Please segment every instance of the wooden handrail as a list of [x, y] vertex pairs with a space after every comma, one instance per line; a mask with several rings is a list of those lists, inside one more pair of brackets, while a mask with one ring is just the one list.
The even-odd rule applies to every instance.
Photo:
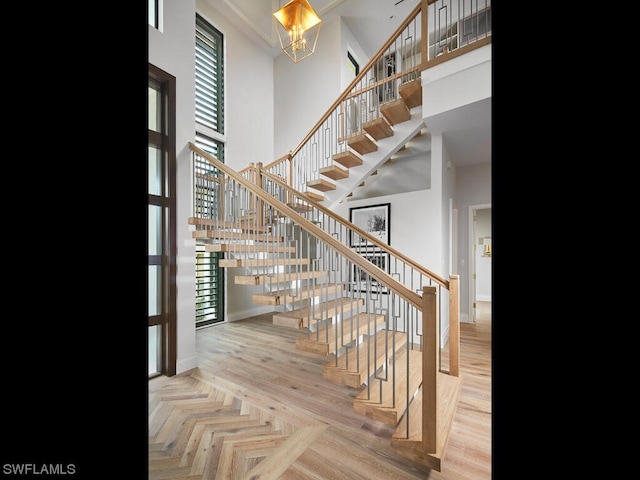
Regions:
[[321, 205], [302, 192], [298, 192], [284, 182], [279, 178], [265, 171], [262, 175], [276, 183], [290, 194], [301, 197], [315, 208], [337, 221], [349, 229], [354, 231], [360, 236], [365, 238], [372, 243], [401, 260], [415, 270], [434, 281], [446, 289], [449, 289], [449, 281], [420, 265], [402, 253], [368, 233], [336, 213]]

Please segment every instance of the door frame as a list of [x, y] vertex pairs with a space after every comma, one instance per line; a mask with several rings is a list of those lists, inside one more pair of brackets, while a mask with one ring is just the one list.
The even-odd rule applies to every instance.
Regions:
[[476, 249], [476, 214], [478, 210], [491, 209], [491, 203], [485, 204], [469, 205], [468, 210], [468, 230], [469, 234], [468, 236], [469, 256], [468, 267], [469, 289], [468, 305], [469, 311], [468, 319], [469, 323], [476, 323], [476, 310], [475, 306], [476, 286], [476, 259], [475, 255]]

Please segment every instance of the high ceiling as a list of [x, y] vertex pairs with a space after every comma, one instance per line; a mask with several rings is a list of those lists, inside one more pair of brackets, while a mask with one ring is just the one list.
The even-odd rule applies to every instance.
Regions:
[[[420, 2], [420, 0], [308, 0], [325, 23], [339, 16], [343, 19], [364, 50], [369, 55], [374, 55]], [[455, 111], [430, 119], [429, 130], [435, 132], [442, 132], [453, 162], [458, 167], [462, 167], [491, 162], [491, 99], [471, 106], [463, 112]], [[246, 33], [256, 44], [274, 57], [282, 54], [272, 14], [289, 0], [208, 0], [213, 6], [227, 17], [231, 23]], [[403, 161], [404, 170], [413, 172], [410, 177], [401, 183], [407, 187], [408, 183], [416, 183], [416, 188], [424, 183], [424, 176], [417, 173], [426, 170], [422, 159], [431, 157], [425, 152], [430, 151], [430, 135], [425, 135], [418, 145], [416, 141], [414, 147], [415, 156], [405, 154]], [[393, 182], [375, 182], [380, 185], [393, 185]], [[378, 192], [373, 188], [373, 193], [397, 193], [393, 191]], [[322, 29], [320, 35], [320, 42], [322, 38]]]
[[[419, 4], [421, 0], [308, 0], [325, 23], [340, 15], [368, 55], [373, 55], [409, 15], [414, 8]], [[279, 43], [272, 14], [289, 0], [208, 0], [214, 7], [226, 15], [234, 25], [244, 31], [259, 44], [271, 52], [274, 57], [281, 54]]]

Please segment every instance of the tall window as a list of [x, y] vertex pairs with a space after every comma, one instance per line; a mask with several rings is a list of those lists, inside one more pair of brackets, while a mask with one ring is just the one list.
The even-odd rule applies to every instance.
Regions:
[[[223, 35], [201, 16], [196, 14], [196, 86], [196, 110], [195, 114], [196, 124], [196, 145], [224, 163], [224, 148], [226, 140], [224, 134], [224, 100]], [[224, 320], [224, 274], [218, 263], [223, 253], [205, 251], [204, 245], [196, 245], [196, 327], [204, 326]], [[195, 196], [194, 213], [196, 217], [213, 218], [217, 213], [218, 190], [212, 187], [216, 182], [204, 182], [195, 186]], [[220, 174], [207, 160], [198, 162], [194, 167], [196, 175], [205, 178], [215, 179]]]
[[148, 102], [148, 306], [148, 327], [149, 377], [163, 374], [169, 376], [176, 375], [176, 288], [175, 284], [176, 260], [176, 173], [175, 142], [176, 78], [152, 65], [149, 65]]

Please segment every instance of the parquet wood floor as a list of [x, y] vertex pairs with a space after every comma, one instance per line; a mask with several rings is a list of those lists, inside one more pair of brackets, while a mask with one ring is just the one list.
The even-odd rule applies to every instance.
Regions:
[[329, 358], [295, 349], [295, 341], [303, 332], [271, 324], [271, 315], [253, 317], [238, 322], [219, 324], [196, 331], [199, 368], [173, 377], [158, 377], [149, 381], [149, 480], [170, 479], [260, 480], [275, 479], [380, 480], [411, 479], [452, 480], [487, 480], [491, 478], [491, 303], [479, 301], [477, 324], [461, 324], [461, 361], [462, 389], [441, 471], [430, 470], [399, 455], [389, 444], [394, 428], [353, 412], [353, 400], [361, 390], [336, 384], [322, 377], [322, 367]]

